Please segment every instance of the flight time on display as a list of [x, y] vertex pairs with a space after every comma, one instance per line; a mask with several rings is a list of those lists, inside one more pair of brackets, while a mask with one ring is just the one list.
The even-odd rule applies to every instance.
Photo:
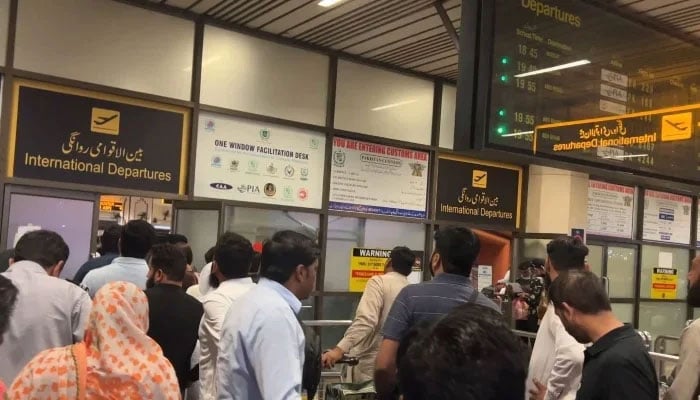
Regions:
[[700, 59], [700, 49], [688, 43], [583, 2], [575, 0], [497, 0], [495, 6], [495, 34], [493, 54], [488, 143], [563, 158], [616, 166], [620, 168], [663, 176], [670, 176], [690, 181], [700, 181], [700, 141], [695, 133], [700, 127], [700, 69], [695, 67]]

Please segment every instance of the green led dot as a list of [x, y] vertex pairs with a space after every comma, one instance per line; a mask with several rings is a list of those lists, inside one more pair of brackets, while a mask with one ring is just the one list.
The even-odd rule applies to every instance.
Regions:
[[508, 75], [501, 75], [500, 77], [500, 81], [503, 83], [508, 83], [509, 79]]
[[501, 64], [505, 65], [509, 64], [509, 58], [504, 56], [504, 57], [501, 58]]
[[502, 108], [498, 110], [498, 116], [501, 117], [505, 117], [507, 114], [507, 110], [504, 108]]
[[501, 125], [497, 127], [496, 132], [500, 135], [506, 134], [507, 130], [506, 126], [502, 125]]

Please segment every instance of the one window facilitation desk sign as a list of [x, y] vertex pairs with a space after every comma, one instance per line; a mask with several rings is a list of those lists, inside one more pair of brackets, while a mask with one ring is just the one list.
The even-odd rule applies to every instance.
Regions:
[[8, 176], [128, 189], [185, 195], [189, 134], [189, 111], [185, 108], [38, 82], [16, 81], [13, 88], [13, 106], [10, 142], [8, 148]]
[[438, 176], [436, 200], [436, 219], [446, 221], [454, 221], [488, 226], [512, 230], [519, 228], [522, 182], [522, 171], [520, 167], [474, 160], [440, 157], [438, 164]]

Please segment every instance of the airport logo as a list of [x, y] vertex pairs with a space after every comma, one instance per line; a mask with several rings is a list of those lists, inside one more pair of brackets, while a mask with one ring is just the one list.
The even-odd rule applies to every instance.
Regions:
[[260, 190], [259, 186], [255, 185], [249, 185], [241, 184], [237, 189], [239, 193], [244, 194], [248, 193], [249, 194], [259, 194]]
[[264, 128], [260, 130], [260, 137], [263, 141], [267, 141], [270, 139], [271, 135], [270, 129]]
[[275, 163], [270, 163], [266, 170], [268, 174], [272, 175], [276, 175], [277, 173], [277, 169], [274, 164]]
[[693, 112], [684, 112], [686, 113], [681, 113], [662, 116], [661, 139], [662, 142], [666, 142], [684, 140], [690, 139], [693, 131]]
[[287, 178], [292, 178], [294, 175], [295, 174], [295, 170], [293, 166], [289, 165], [287, 165], [284, 170], [284, 173]]
[[473, 170], [472, 177], [472, 186], [476, 188], [487, 189], [488, 177], [487, 171], [475, 170]]
[[255, 160], [250, 160], [248, 163], [248, 171], [251, 172], [257, 172], [258, 168], [258, 162]]
[[293, 198], [293, 190], [290, 186], [286, 186], [284, 189], [284, 198], [288, 200], [292, 200]]
[[222, 167], [221, 166], [222, 161], [220, 156], [216, 155], [218, 156], [213, 156], [211, 162], [211, 166], [218, 168]]
[[113, 135], [119, 135], [120, 119], [120, 112], [117, 111], [93, 107], [91, 117], [91, 132]]
[[310, 147], [313, 149], [318, 149], [319, 147], [319, 139], [317, 138], [312, 138], [311, 140]]
[[219, 190], [229, 190], [233, 189], [233, 186], [230, 185], [225, 183], [211, 183], [210, 186], [211, 187], [214, 189]]
[[303, 182], [304, 181], [308, 180], [309, 171], [308, 168], [305, 167], [300, 169], [300, 178]]
[[266, 183], [264, 187], [264, 191], [265, 195], [269, 197], [273, 197], [276, 193], [276, 186], [272, 183]]

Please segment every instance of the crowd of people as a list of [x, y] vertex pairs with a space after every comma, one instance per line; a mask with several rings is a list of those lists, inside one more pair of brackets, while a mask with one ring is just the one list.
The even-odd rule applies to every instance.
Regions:
[[[8, 270], [0, 275], [0, 398], [17, 399], [210, 399], [279, 400], [313, 398], [321, 367], [331, 368], [349, 354], [360, 361], [350, 369], [349, 380], [359, 384], [373, 384], [379, 399], [429, 400], [466, 399], [503, 400], [602, 399], [657, 400], [659, 395], [656, 371], [643, 342], [631, 326], [623, 324], [614, 315], [602, 281], [586, 268], [587, 248], [579, 238], [562, 237], [547, 244], [547, 259], [529, 263], [542, 269], [546, 311], [537, 316], [537, 336], [532, 354], [511, 330], [497, 305], [471, 286], [470, 276], [480, 251], [479, 236], [465, 227], [444, 227], [435, 233], [435, 246], [428, 265], [434, 279], [411, 285], [407, 279], [416, 261], [413, 251], [401, 245], [392, 250], [383, 274], [369, 278], [354, 319], [341, 341], [322, 355], [309, 349], [303, 325], [298, 317], [302, 304], [313, 292], [321, 253], [316, 239], [295, 231], [279, 231], [259, 246], [233, 232], [225, 232], [206, 256], [208, 262], [197, 278], [192, 267], [192, 252], [183, 236], [175, 235], [160, 241], [151, 225], [143, 221], [132, 221], [122, 227], [109, 227], [102, 237], [102, 256], [86, 262], [71, 282], [59, 278], [70, 253], [65, 241], [55, 232], [41, 230], [25, 233], [12, 251]], [[700, 323], [692, 323], [683, 334], [680, 359], [667, 400], [697, 399]], [[700, 306], [700, 257], [692, 262], [688, 303]], [[527, 300], [539, 307], [539, 298]]]

